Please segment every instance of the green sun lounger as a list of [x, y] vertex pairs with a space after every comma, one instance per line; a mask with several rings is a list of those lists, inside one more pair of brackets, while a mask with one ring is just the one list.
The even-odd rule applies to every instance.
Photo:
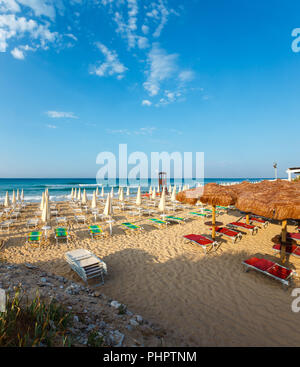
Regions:
[[62, 240], [66, 239], [68, 244], [68, 239], [69, 237], [67, 229], [63, 227], [59, 227], [55, 229], [55, 235], [56, 243], [58, 243], [58, 240]]
[[201, 217], [203, 218], [203, 217], [205, 218], [211, 216], [209, 213], [205, 213], [193, 212], [189, 212], [190, 215]]
[[159, 225], [159, 226], [163, 225], [167, 225], [170, 223], [168, 222], [160, 219], [154, 218], [150, 218], [149, 220], [153, 222], [155, 224]]
[[33, 231], [35, 232], [30, 232], [27, 236], [26, 243], [33, 244], [40, 243], [42, 235], [42, 232], [38, 231]]
[[185, 221], [185, 218], [172, 216], [165, 216], [164, 218], [169, 220], [172, 221], [179, 223], [181, 223]]
[[142, 227], [129, 222], [125, 222], [121, 224], [124, 228], [125, 226], [125, 229], [134, 230], [140, 230], [144, 228]]
[[99, 225], [92, 225], [90, 226], [89, 227], [90, 234], [93, 240], [94, 237], [101, 236], [104, 234], [104, 233], [102, 229]]

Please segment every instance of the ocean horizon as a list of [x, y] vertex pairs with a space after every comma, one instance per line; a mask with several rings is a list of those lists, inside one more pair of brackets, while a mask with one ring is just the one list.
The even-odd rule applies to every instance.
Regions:
[[[70, 193], [72, 188], [81, 188], [81, 190], [86, 189], [88, 199], [92, 198], [93, 191], [98, 187], [104, 187], [104, 194], [110, 192], [111, 188], [117, 189], [120, 187], [130, 187], [132, 196], [136, 194], [138, 186], [140, 185], [143, 193], [147, 192], [151, 186], [158, 186], [158, 179], [138, 180], [140, 179], [132, 180], [116, 179], [114, 180], [110, 179], [98, 180], [95, 178], [0, 178], [0, 201], [4, 200], [7, 190], [11, 196], [13, 190], [24, 190], [24, 201], [31, 202], [35, 202], [41, 200], [42, 194], [47, 188], [50, 196], [50, 200], [57, 201], [64, 201], [70, 199]], [[177, 187], [181, 185], [188, 185], [192, 188], [200, 184], [214, 183], [223, 184], [237, 183], [245, 181], [254, 182], [273, 179], [271, 178], [251, 178], [215, 178], [195, 179], [197, 178], [183, 180], [171, 178], [167, 181], [167, 185], [176, 185]]]

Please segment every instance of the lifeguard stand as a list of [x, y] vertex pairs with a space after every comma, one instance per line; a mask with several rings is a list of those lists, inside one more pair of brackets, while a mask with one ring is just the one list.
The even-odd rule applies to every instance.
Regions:
[[166, 194], [168, 193], [167, 186], [167, 176], [166, 172], [159, 172], [159, 191], [161, 195], [162, 193], [162, 191], [165, 186]]

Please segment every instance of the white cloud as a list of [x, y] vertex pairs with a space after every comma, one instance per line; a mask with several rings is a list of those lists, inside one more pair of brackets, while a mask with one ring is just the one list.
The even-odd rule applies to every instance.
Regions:
[[58, 35], [56, 32], [51, 32], [46, 24], [38, 24], [35, 20], [31, 19], [27, 19], [24, 17], [18, 17], [14, 14], [0, 14], [0, 52], [6, 52], [8, 45], [8, 40], [13, 39], [11, 38], [19, 39], [27, 35], [33, 40], [37, 42], [36, 47], [46, 48], [47, 42], [54, 42]]
[[[55, 16], [56, 16], [55, 3], [53, 0], [17, 0], [19, 3], [23, 5], [31, 8], [38, 17], [43, 15], [53, 20], [54, 20]], [[57, 1], [56, 4], [59, 5], [59, 1]]]
[[190, 70], [185, 70], [181, 72], [180, 73], [178, 77], [181, 82], [186, 82], [191, 81], [194, 77], [194, 72]]
[[142, 28], [142, 32], [146, 35], [148, 34], [149, 30], [149, 26], [145, 25], [141, 25], [143, 26], [140, 28]]
[[109, 50], [104, 44], [98, 42], [96, 45], [102, 53], [104, 55], [105, 61], [101, 64], [98, 66], [93, 68], [92, 72], [90, 73], [95, 74], [101, 77], [105, 76], [110, 75], [118, 74], [118, 79], [123, 76], [122, 74], [128, 69], [119, 61], [117, 53], [114, 51]]
[[114, 130], [110, 129], [106, 129], [107, 133], [112, 134], [131, 135], [152, 135], [153, 133], [156, 129], [156, 127], [143, 127], [135, 130], [121, 129], [116, 129]]
[[48, 128], [52, 129], [56, 129], [57, 127], [57, 126], [49, 124], [45, 126], [49, 127]]
[[23, 60], [24, 59], [24, 55], [23, 51], [16, 47], [11, 51], [12, 56], [17, 59]]
[[73, 112], [69, 112], [53, 111], [47, 111], [46, 114], [51, 118], [67, 118], [78, 119], [78, 118]]
[[147, 38], [145, 37], [139, 37], [138, 40], [138, 46], [140, 49], [144, 49], [149, 47], [149, 43]]
[[152, 102], [148, 100], [143, 100], [142, 103], [143, 106], [151, 106], [152, 104]]
[[164, 81], [172, 77], [174, 73], [177, 69], [176, 61], [178, 56], [177, 54], [167, 54], [165, 50], [159, 47], [159, 45], [155, 43], [152, 48], [148, 55], [148, 60], [147, 60], [149, 67], [148, 73], [148, 77], [146, 81], [143, 85], [146, 90], [151, 97], [157, 95], [160, 89], [160, 84]]

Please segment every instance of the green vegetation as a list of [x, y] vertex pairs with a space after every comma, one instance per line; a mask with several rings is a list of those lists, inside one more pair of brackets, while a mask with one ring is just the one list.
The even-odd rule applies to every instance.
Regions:
[[20, 289], [16, 287], [14, 296], [11, 300], [8, 295], [6, 313], [0, 313], [0, 347], [18, 347], [45, 346], [49, 347], [54, 346], [70, 346], [72, 343], [70, 337], [66, 335], [67, 329], [73, 319], [72, 314], [64, 310], [63, 307], [52, 301], [48, 304], [42, 302], [38, 294], [32, 301], [27, 300], [23, 303], [24, 293], [22, 296]]

